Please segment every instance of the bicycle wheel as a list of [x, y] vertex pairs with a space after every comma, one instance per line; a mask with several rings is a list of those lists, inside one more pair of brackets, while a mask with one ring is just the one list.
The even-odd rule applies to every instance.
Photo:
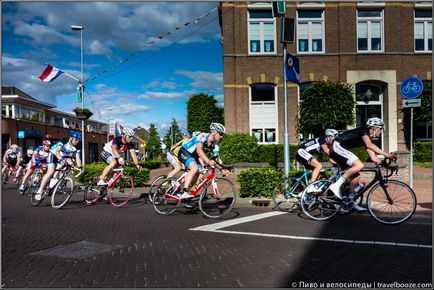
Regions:
[[148, 198], [151, 203], [152, 203], [153, 197], [154, 194], [157, 189], [161, 184], [167, 177], [166, 175], [161, 175], [157, 177], [156, 177], [152, 183], [149, 190], [148, 194]]
[[272, 198], [274, 205], [278, 210], [287, 212], [291, 212], [296, 209], [300, 207], [299, 197], [306, 187], [303, 181], [298, 179], [294, 177], [288, 177], [290, 178], [285, 178], [279, 182], [277, 186], [274, 189]]
[[109, 191], [110, 203], [114, 206], [118, 208], [125, 206], [129, 201], [132, 197], [134, 189], [134, 182], [132, 177], [127, 175], [123, 175], [116, 183], [113, 188], [109, 189]]
[[[336, 198], [332, 192], [328, 190], [328, 189], [332, 182], [327, 180], [319, 180], [309, 185], [303, 193], [302, 193], [300, 201], [302, 210], [305, 215], [314, 220], [320, 221], [327, 220], [331, 218], [338, 213], [341, 207], [341, 202]], [[309, 192], [313, 187], [317, 187], [318, 184], [320, 184], [319, 189], [321, 190], [318, 192]]]
[[[381, 187], [380, 183], [377, 183], [369, 192], [367, 198], [367, 208], [372, 217], [379, 222], [385, 224], [399, 224], [411, 218], [416, 209], [417, 202], [415, 192], [406, 184], [397, 180], [389, 180], [385, 182], [385, 188]], [[390, 202], [387, 198], [385, 190], [386, 190], [390, 198]]]
[[177, 208], [180, 202], [180, 198], [176, 195], [181, 193], [181, 185], [176, 181], [177, 179], [173, 177], [165, 179], [157, 189], [155, 190], [152, 203], [155, 210], [158, 214], [168, 215], [174, 212]]
[[36, 192], [39, 186], [40, 180], [42, 179], [42, 175], [40, 172], [36, 172], [32, 174], [29, 179], [30, 179], [25, 187], [25, 191], [27, 191], [27, 194], [30, 198], [31, 197], [34, 191]]
[[199, 209], [206, 217], [214, 219], [217, 218], [221, 218], [227, 215], [232, 209], [235, 203], [237, 194], [235, 187], [232, 182], [225, 178], [216, 178], [215, 183], [209, 182], [202, 191], [199, 200]]
[[92, 183], [85, 186], [84, 193], [84, 200], [87, 205], [92, 205], [96, 204], [96, 203], [102, 195], [106, 191], [106, 187], [104, 186], [97, 186], [96, 181]]
[[71, 197], [73, 193], [74, 184], [72, 179], [68, 177], [65, 177], [56, 185], [51, 196], [51, 206], [55, 209], [59, 209], [65, 205], [69, 200]]

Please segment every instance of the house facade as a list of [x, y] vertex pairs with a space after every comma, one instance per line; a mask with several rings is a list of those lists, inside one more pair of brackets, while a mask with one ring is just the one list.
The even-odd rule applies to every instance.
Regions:
[[[286, 2], [286, 17], [293, 18], [295, 23], [295, 37], [292, 43], [287, 44], [287, 52], [299, 58], [301, 85], [288, 83], [288, 122], [290, 143], [298, 143], [300, 139], [296, 129], [297, 119], [297, 110], [300, 100], [300, 92], [314, 82], [325, 80], [336, 82], [340, 81], [351, 84], [354, 90], [356, 126], [363, 125], [369, 117], [380, 117], [386, 122], [386, 128], [380, 141], [385, 151], [407, 150], [403, 122], [402, 98], [399, 88], [401, 83], [406, 77], [415, 76], [425, 81], [432, 81], [432, 2], [305, 2], [298, 2]], [[242, 132], [256, 136], [260, 143], [284, 143], [284, 126], [283, 47], [280, 38], [280, 19], [273, 17], [271, 2], [226, 2], [220, 4], [220, 14], [222, 35], [224, 74], [224, 104], [225, 124], [229, 133]], [[426, 140], [431, 138], [431, 122], [420, 124], [426, 133]]]

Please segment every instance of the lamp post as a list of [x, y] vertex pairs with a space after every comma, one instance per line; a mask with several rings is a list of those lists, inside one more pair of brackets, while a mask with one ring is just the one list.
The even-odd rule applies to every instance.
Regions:
[[[84, 80], [83, 73], [83, 26], [75, 25], [71, 25], [70, 28], [74, 31], [80, 31], [80, 44], [81, 50], [80, 48], [81, 56], [81, 72], [80, 89], [82, 108], [83, 110], [84, 106], [84, 91], [83, 78]], [[82, 165], [85, 165], [85, 137], [84, 120], [82, 120], [82, 159], [81, 157]]]

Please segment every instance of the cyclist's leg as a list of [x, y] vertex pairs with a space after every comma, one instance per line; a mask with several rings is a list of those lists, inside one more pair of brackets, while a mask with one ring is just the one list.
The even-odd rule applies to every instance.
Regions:
[[39, 188], [36, 194], [37, 195], [39, 195], [36, 199], [40, 198], [40, 196], [53, 175], [55, 171], [55, 166], [57, 166], [53, 163], [49, 163], [51, 164], [48, 164], [48, 168], [47, 171], [43, 177]]
[[317, 180], [318, 177], [322, 168], [322, 164], [317, 160], [318, 159], [312, 158], [311, 163], [310, 161], [309, 165], [314, 168], [313, 169], [311, 177], [309, 181], [309, 184]]
[[188, 170], [188, 172], [185, 180], [184, 187], [186, 189], [190, 188], [193, 183], [193, 180], [198, 178], [197, 177], [199, 171], [196, 158], [189, 153], [188, 151], [183, 148], [181, 148], [178, 154], [178, 156], [179, 160], [183, 163]]
[[35, 166], [34, 164], [33, 167], [31, 162], [30, 161], [27, 167], [27, 170], [21, 182], [21, 186], [23, 191], [25, 186], [25, 185], [27, 181], [27, 180], [32, 173], [33, 173]]
[[171, 154], [173, 153], [169, 152], [167, 154], [167, 158], [170, 163], [173, 167], [173, 170], [168, 173], [167, 178], [173, 177], [174, 176], [179, 172], [181, 171], [181, 165], [177, 157]]
[[108, 164], [104, 169], [102, 173], [99, 177], [99, 180], [98, 182], [100, 185], [105, 182], [104, 181], [105, 178], [111, 170], [115, 168], [118, 163], [115, 157], [107, 152], [106, 151], [102, 151], [101, 154], [102, 159]]

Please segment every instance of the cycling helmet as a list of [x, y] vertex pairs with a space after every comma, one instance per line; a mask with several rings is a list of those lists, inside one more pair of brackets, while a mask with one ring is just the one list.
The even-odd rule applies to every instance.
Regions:
[[202, 132], [198, 131], [195, 131], [192, 133], [192, 137], [194, 137], [200, 134]]
[[126, 136], [130, 136], [131, 137], [135, 135], [133, 134], [135, 134], [133, 129], [129, 128], [123, 128], [122, 133], [126, 135]]
[[70, 135], [71, 137], [76, 139], [79, 140], [81, 139], [81, 132], [77, 131], [71, 131]]
[[373, 118], [369, 118], [367, 121], [366, 126], [369, 127], [377, 127], [384, 128], [385, 124], [384, 123], [380, 118], [374, 117]]
[[28, 149], [27, 152], [28, 155], [32, 155], [34, 151], [32, 149]]
[[225, 133], [226, 129], [225, 128], [222, 124], [218, 123], [211, 123], [210, 128], [212, 130], [214, 130], [218, 132], [219, 133]]
[[331, 136], [335, 138], [339, 135], [339, 132], [337, 130], [333, 129], [326, 129], [325, 134], [327, 136]]
[[51, 142], [49, 140], [45, 140], [41, 143], [44, 145], [51, 145]]
[[12, 143], [11, 148], [18, 148], [18, 145], [17, 144], [13, 144]]

